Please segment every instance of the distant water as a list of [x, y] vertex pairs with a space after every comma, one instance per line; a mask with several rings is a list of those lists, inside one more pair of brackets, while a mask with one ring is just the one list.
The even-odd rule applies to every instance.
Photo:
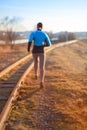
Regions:
[[[13, 41], [13, 44], [18, 44], [27, 43], [28, 41], [28, 39], [20, 39], [22, 40], [17, 40]], [[5, 44], [5, 41], [1, 41], [0, 39], [0, 44]]]
[[0, 44], [5, 44], [5, 42], [0, 40]]

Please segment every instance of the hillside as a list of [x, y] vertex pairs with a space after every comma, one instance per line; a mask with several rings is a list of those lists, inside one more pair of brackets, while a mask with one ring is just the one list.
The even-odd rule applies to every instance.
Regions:
[[7, 124], [6, 130], [87, 130], [87, 43], [82, 41], [78, 41], [80, 42], [67, 46], [66, 46], [59, 48], [54, 49], [54, 50], [47, 54], [46, 67], [46, 71], [45, 88], [41, 89], [39, 87], [39, 78], [36, 82], [33, 77], [33, 69], [32, 71], [27, 77], [24, 84], [22, 86], [20, 91], [20, 95], [15, 103], [15, 105], [10, 115], [9, 120]]

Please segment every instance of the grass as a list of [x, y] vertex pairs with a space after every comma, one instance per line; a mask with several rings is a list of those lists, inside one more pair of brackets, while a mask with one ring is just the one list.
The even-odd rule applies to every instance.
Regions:
[[1, 71], [13, 63], [14, 63], [23, 57], [27, 55], [27, 44], [17, 44], [17, 46], [16, 44], [12, 50], [10, 47], [10, 45], [0, 45], [0, 71]]
[[78, 43], [67, 46], [61, 48], [57, 48], [52, 51], [48, 54], [47, 53], [46, 69], [45, 88], [40, 90], [39, 85], [39, 78], [36, 82], [33, 77], [34, 75], [34, 71], [32, 70], [30, 74], [26, 77], [25, 83], [22, 86], [20, 91], [19, 92], [19, 96], [17, 100], [18, 101], [15, 101], [14, 107], [11, 113], [7, 122], [6, 130], [87, 130], [87, 78], [87, 73], [86, 66], [87, 62], [86, 57], [87, 59], [87, 53], [83, 54], [82, 52], [86, 51], [86, 48], [87, 44], [81, 42], [79, 43]]

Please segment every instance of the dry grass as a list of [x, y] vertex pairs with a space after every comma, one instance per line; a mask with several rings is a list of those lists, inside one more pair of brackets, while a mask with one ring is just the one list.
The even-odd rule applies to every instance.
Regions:
[[20, 91], [20, 95], [16, 102], [14, 107], [10, 115], [9, 120], [7, 124], [6, 130], [87, 130], [87, 52], [86, 47], [87, 49], [87, 44], [81, 42], [78, 44], [74, 44], [60, 48], [55, 49], [47, 55], [46, 70], [45, 88], [40, 90], [39, 85], [39, 78], [36, 82], [33, 77], [33, 69], [32, 71], [27, 77]]
[[2, 71], [2, 70], [10, 65], [18, 60], [26, 55], [27, 55], [27, 44], [19, 44], [21, 45], [17, 44], [19, 45], [15, 45], [12, 50], [10, 45], [0, 45], [0, 71]]

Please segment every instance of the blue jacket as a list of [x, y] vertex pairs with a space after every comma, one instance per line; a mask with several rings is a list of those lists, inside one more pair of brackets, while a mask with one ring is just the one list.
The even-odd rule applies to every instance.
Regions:
[[50, 42], [49, 38], [45, 32], [38, 30], [36, 31], [31, 33], [29, 38], [28, 43], [34, 41], [34, 46], [44, 46], [46, 42], [46, 46], [51, 46], [51, 42]]
[[51, 43], [49, 38], [47, 34], [44, 32], [40, 30], [38, 30], [36, 31], [31, 33], [29, 38], [28, 41], [28, 51], [30, 51], [31, 43], [34, 41], [33, 51], [31, 52], [36, 53], [44, 53], [44, 47], [47, 46], [51, 46]]

